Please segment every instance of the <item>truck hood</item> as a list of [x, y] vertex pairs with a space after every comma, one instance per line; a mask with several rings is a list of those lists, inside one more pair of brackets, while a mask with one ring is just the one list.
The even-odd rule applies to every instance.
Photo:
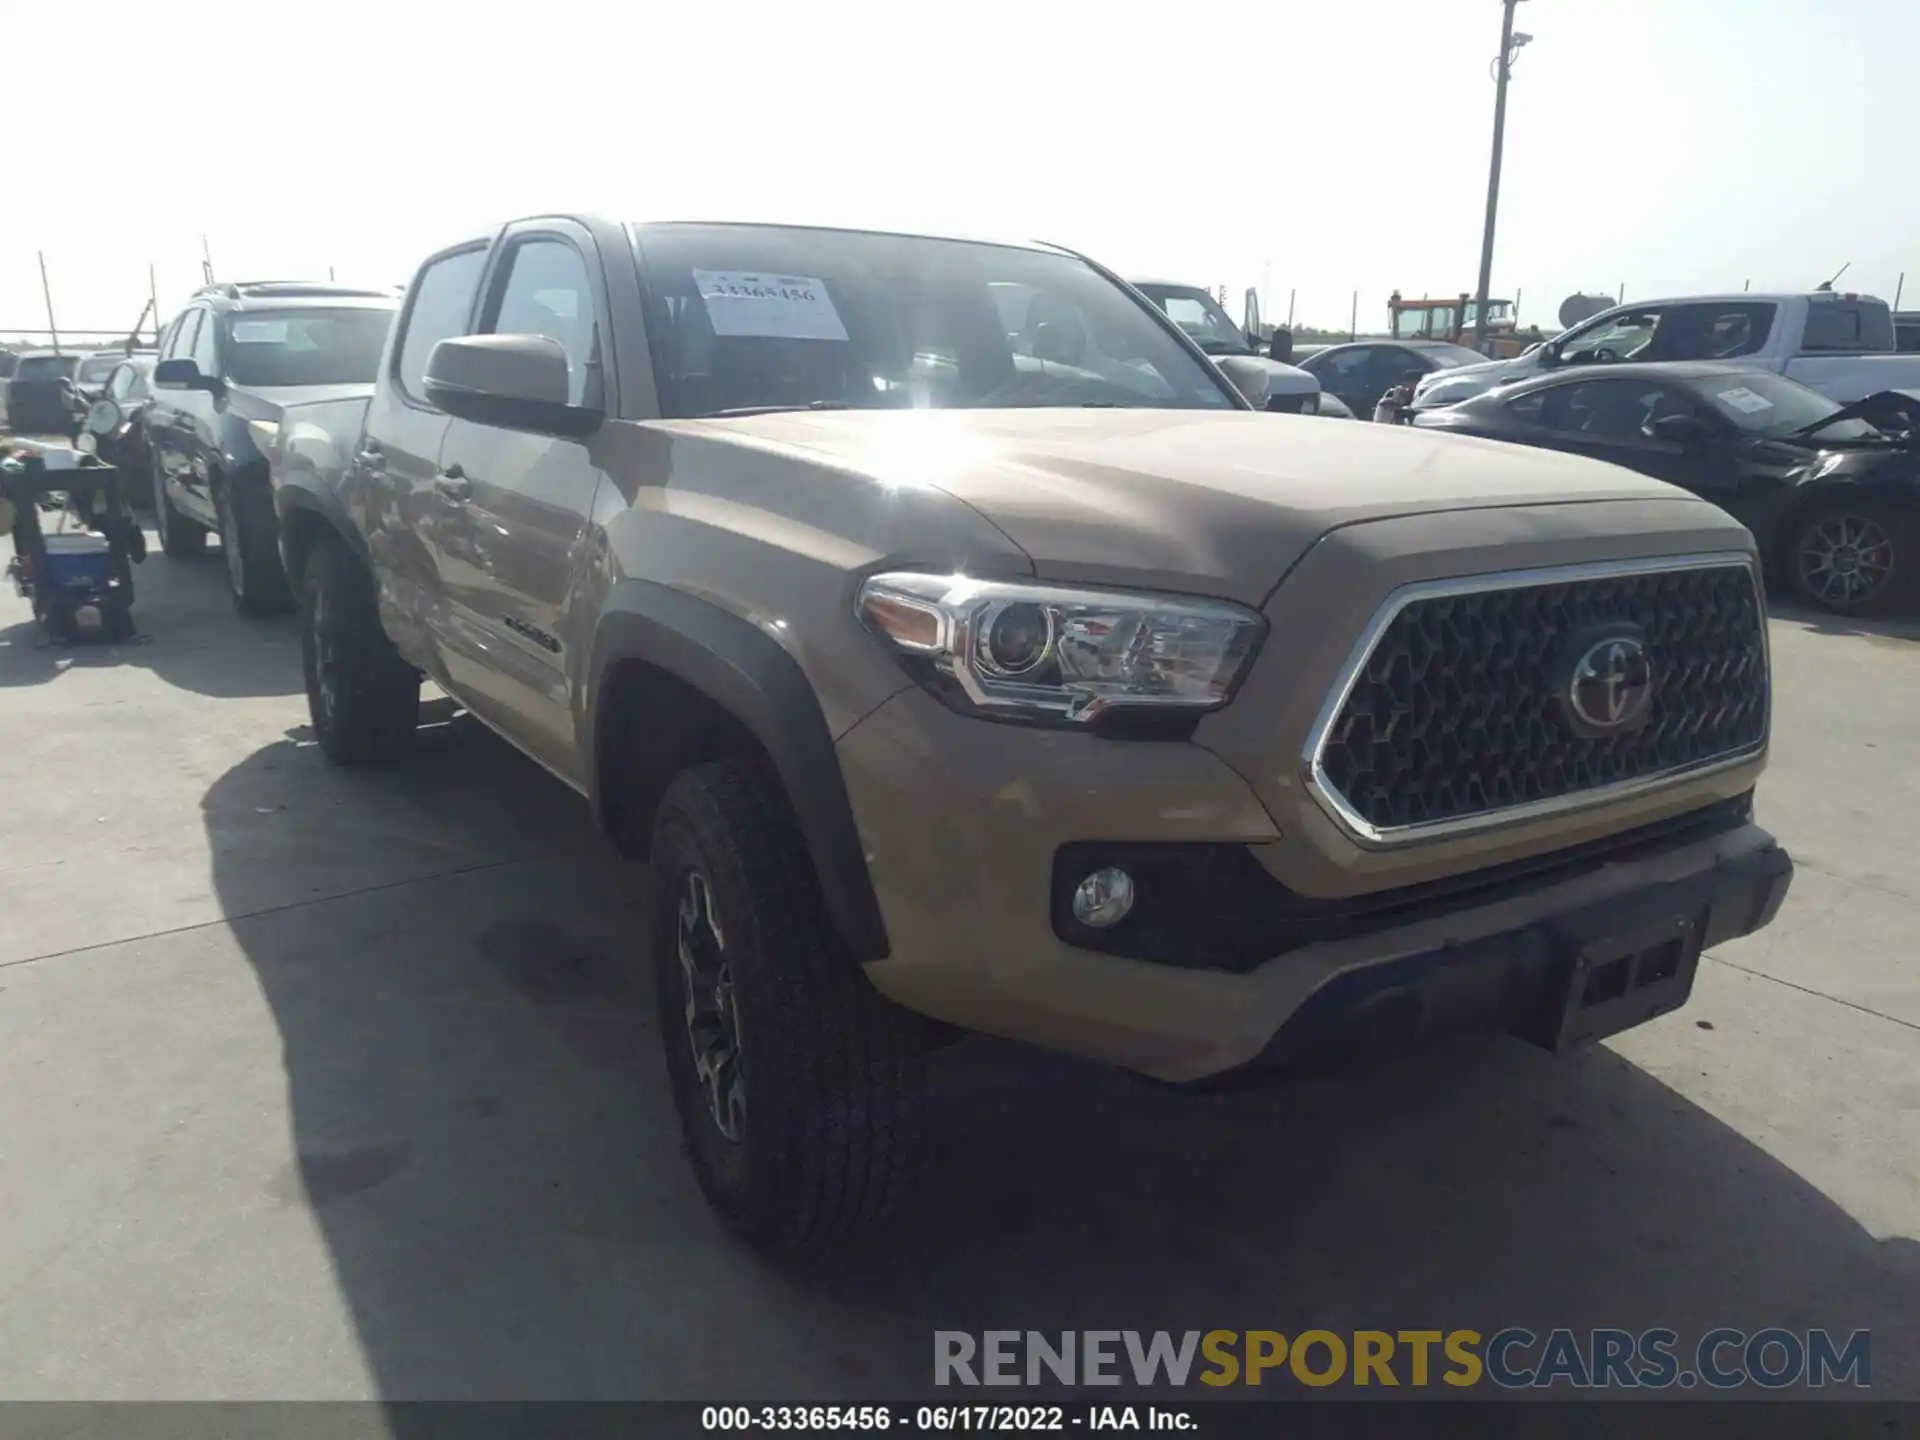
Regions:
[[355, 384], [265, 387], [234, 387], [230, 392], [232, 403], [250, 419], [271, 419], [290, 407], [309, 404], [371, 398], [375, 388], [372, 383]]
[[1833, 425], [1850, 418], [1861, 418], [1877, 426], [1901, 413], [1920, 413], [1920, 389], [1888, 389], [1875, 392], [1842, 407], [1833, 414], [1794, 432], [1795, 437], [1813, 437]]
[[1314, 418], [1231, 411], [1032, 409], [987, 411], [857, 411], [789, 413], [664, 423], [683, 432], [772, 448], [869, 477], [883, 487], [927, 486], [944, 492], [977, 511], [1027, 554], [1039, 577], [1084, 584], [1123, 584], [1260, 603], [1298, 559], [1328, 531], [1364, 520], [1447, 511], [1631, 499], [1686, 500], [1684, 492], [1613, 466], [1572, 456], [1396, 426], [1333, 425]]

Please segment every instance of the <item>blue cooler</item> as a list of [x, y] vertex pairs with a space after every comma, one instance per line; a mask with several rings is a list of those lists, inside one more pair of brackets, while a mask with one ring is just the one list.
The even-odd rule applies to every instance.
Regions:
[[42, 578], [49, 587], [58, 591], [78, 590], [95, 594], [104, 594], [111, 578], [111, 545], [105, 537], [88, 533], [60, 533], [44, 536], [46, 573]]

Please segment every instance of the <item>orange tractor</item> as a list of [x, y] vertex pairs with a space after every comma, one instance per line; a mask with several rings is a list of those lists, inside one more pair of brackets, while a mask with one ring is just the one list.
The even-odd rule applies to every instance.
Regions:
[[[1394, 339], [1439, 341], [1472, 345], [1477, 319], [1477, 302], [1464, 292], [1453, 298], [1407, 300], [1396, 290], [1389, 299], [1390, 333]], [[1522, 337], [1518, 331], [1514, 301], [1489, 298], [1484, 351], [1491, 358], [1500, 359], [1522, 354], [1534, 336]]]

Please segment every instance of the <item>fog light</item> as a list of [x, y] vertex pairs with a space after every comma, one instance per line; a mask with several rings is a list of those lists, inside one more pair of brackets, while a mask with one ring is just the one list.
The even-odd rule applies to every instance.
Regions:
[[1108, 928], [1124, 920], [1131, 911], [1135, 902], [1135, 887], [1131, 876], [1125, 871], [1116, 867], [1104, 867], [1090, 873], [1079, 884], [1073, 896], [1072, 913], [1079, 922], [1094, 928]]

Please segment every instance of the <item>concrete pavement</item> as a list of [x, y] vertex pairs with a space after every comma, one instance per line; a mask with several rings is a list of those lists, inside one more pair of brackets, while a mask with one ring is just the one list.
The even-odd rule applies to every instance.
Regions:
[[20, 601], [0, 598], [0, 1398], [859, 1397], [914, 1394], [929, 1381], [933, 1329], [1671, 1326], [1872, 1328], [1876, 1395], [1920, 1397], [1920, 878], [1920, 627], [1775, 621], [1776, 757], [1760, 807], [1802, 868], [1779, 924], [1708, 958], [1689, 1008], [1592, 1052], [1559, 1062], [1510, 1041], [1472, 1045], [1359, 1079], [1196, 1098], [998, 1042], [967, 1041], [937, 1059], [938, 1171], [925, 1209], [831, 1267], [775, 1267], [730, 1242], [706, 1211], [681, 1154], [631, 943], [634, 884], [595, 844], [579, 801], [465, 718], [436, 717], [417, 764], [376, 776], [330, 770], [308, 739], [293, 630], [234, 617], [214, 553], [198, 563], [153, 558], [136, 573], [147, 643], [111, 651], [38, 652]]

